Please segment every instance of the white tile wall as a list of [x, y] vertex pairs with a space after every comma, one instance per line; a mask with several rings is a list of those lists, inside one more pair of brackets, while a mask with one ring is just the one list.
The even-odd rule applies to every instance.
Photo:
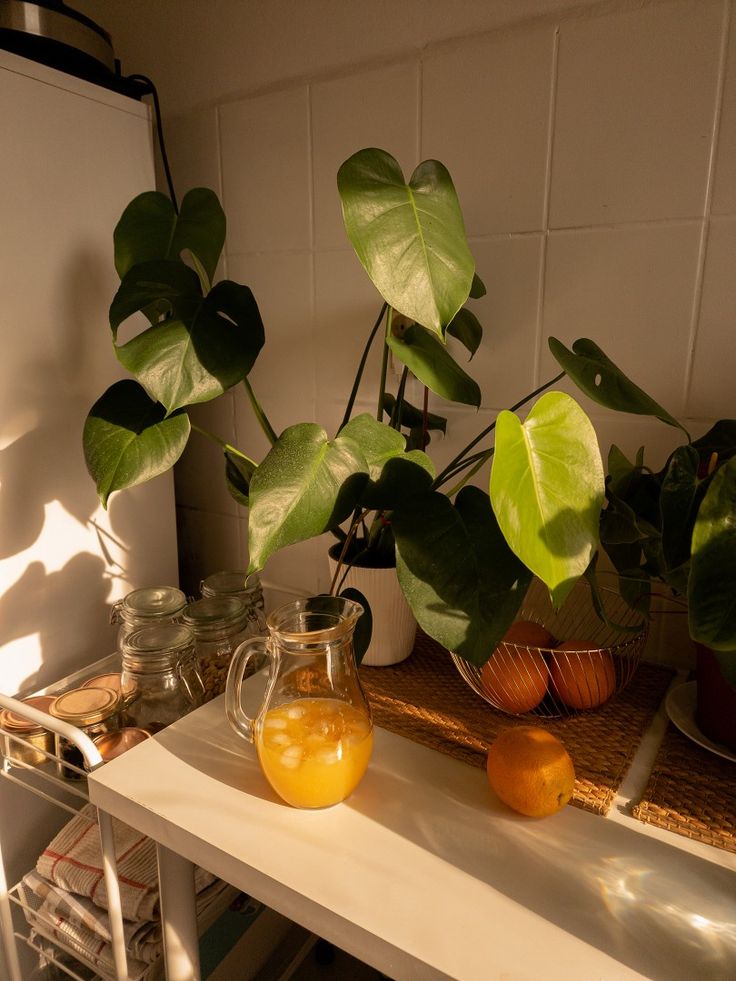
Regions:
[[540, 280], [544, 238], [540, 234], [470, 241], [478, 272], [487, 287], [486, 296], [468, 302], [467, 307], [477, 316], [483, 327], [483, 340], [478, 350], [465, 369], [481, 386], [482, 405], [498, 409], [510, 406], [535, 388], [535, 374]]
[[220, 108], [220, 142], [224, 204], [229, 223], [228, 253], [236, 253], [297, 249], [308, 249], [310, 245], [310, 207], [308, 94], [306, 86], [226, 104]]
[[733, 22], [736, 12], [731, 8], [731, 27], [727, 53], [727, 58], [716, 160], [715, 177], [712, 205], [712, 213], [716, 215], [736, 214], [736, 30]]
[[[165, 121], [164, 134], [172, 177], [179, 201], [190, 188], [201, 186], [210, 188], [221, 196], [220, 162], [217, 111], [213, 106]], [[157, 176], [158, 185], [162, 190], [166, 188], [164, 173], [159, 161]]]
[[419, 91], [418, 62], [393, 65], [367, 72], [316, 84], [312, 90], [312, 138], [313, 142], [315, 245], [316, 249], [344, 249], [348, 243], [342, 220], [336, 177], [340, 165], [356, 151], [371, 146], [382, 148], [392, 154], [400, 164], [408, 181], [418, 159], [418, 101]]
[[[223, 451], [218, 443], [199, 432], [192, 431], [186, 448], [175, 469], [175, 483], [177, 506], [197, 509], [225, 515], [236, 515], [237, 504], [227, 490], [224, 478], [225, 467]], [[194, 407], [190, 413], [192, 423], [216, 437], [229, 443], [235, 443], [234, 406], [232, 393], [226, 393], [222, 398]]]
[[688, 406], [690, 415], [703, 418], [736, 417], [736, 398], [734, 394], [734, 369], [736, 365], [736, 277], [734, 273], [736, 262], [736, 218], [713, 219], [708, 237], [701, 309], [693, 363], [692, 384]]
[[[253, 389], [259, 398], [268, 397], [288, 406], [299, 408], [285, 424], [301, 421], [314, 403], [315, 390], [314, 332], [311, 308], [311, 278], [312, 258], [309, 252], [286, 252], [277, 254], [228, 255], [228, 275], [237, 282], [247, 283], [255, 294], [266, 330], [267, 340], [249, 377]], [[245, 400], [237, 399], [239, 409]]]
[[177, 509], [177, 528], [180, 564], [180, 585], [187, 595], [196, 597], [200, 595], [199, 586], [201, 579], [215, 571], [240, 568], [244, 558], [240, 540], [239, 518], [205, 511]]
[[543, 229], [549, 110], [555, 26], [547, 24], [507, 33], [497, 33], [428, 51], [423, 67], [421, 158], [437, 158], [448, 167], [459, 195], [469, 235], [482, 235]]
[[554, 141], [550, 224], [556, 228], [607, 223], [703, 215], [717, 87], [723, 3], [719, 0], [684, 0], [562, 23], [560, 34], [558, 86]]
[[[731, 269], [736, 243], [736, 27], [733, 0], [611, 0], [599, 10], [584, 5], [557, 19], [527, 22], [490, 33], [447, 40], [395, 59], [387, 42], [385, 62], [307, 78], [176, 119], [171, 136], [175, 173], [219, 181], [229, 222], [227, 253], [230, 276], [253, 286], [266, 321], [267, 347], [251, 378], [276, 429], [315, 418], [332, 430], [337, 426], [362, 347], [381, 302], [346, 242], [334, 181], [340, 162], [363, 146], [377, 145], [396, 155], [407, 175], [421, 159], [433, 156], [447, 164], [459, 193], [474, 254], [490, 295], [472, 306], [486, 330], [483, 346], [467, 369], [482, 385], [483, 410], [449, 409], [449, 435], [431, 447], [439, 468], [503, 406], [509, 405], [555, 371], [546, 338], [590, 336], [697, 434], [722, 414], [734, 415], [731, 380], [736, 363], [733, 340], [736, 303]], [[179, 479], [185, 562], [224, 565], [245, 559], [246, 515], [225, 505], [204, 452], [181, 465]], [[610, 415], [591, 407], [603, 451], [614, 441], [632, 455], [643, 442], [653, 463], [661, 462], [682, 437], [655, 420]], [[276, 556], [264, 574], [274, 598], [324, 586], [323, 545], [318, 541]], [[258, 458], [268, 450], [241, 392], [235, 394], [235, 438]], [[379, 365], [373, 357], [357, 410], [373, 411]]]
[[[315, 350], [317, 389], [320, 398], [328, 397], [337, 399], [345, 406], [364, 348], [383, 302], [354, 253], [350, 251], [320, 252], [315, 254]], [[376, 401], [380, 376], [380, 343], [374, 342], [363, 376], [360, 395]]]
[[[700, 222], [682, 222], [594, 229], [549, 234], [544, 307], [544, 336], [554, 336], [569, 346], [575, 338], [583, 336], [593, 338], [624, 371], [635, 375], [635, 381], [676, 416], [683, 414], [685, 377], [700, 238]], [[547, 350], [542, 358], [545, 378], [551, 374], [557, 364]]]

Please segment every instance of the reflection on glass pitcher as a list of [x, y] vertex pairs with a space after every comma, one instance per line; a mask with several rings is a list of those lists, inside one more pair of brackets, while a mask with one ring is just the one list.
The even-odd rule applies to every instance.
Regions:
[[[373, 739], [370, 711], [359, 680], [353, 649], [353, 633], [364, 608], [345, 597], [319, 596], [288, 603], [266, 618], [270, 636], [248, 639], [236, 649], [228, 676], [226, 691], [226, 714], [235, 731], [255, 744], [261, 768], [273, 789], [288, 803], [299, 808], [322, 808], [338, 803], [351, 794], [364, 775], [372, 753]], [[254, 720], [242, 709], [240, 693], [243, 679], [251, 658], [263, 658], [265, 653], [271, 665], [263, 702]]]

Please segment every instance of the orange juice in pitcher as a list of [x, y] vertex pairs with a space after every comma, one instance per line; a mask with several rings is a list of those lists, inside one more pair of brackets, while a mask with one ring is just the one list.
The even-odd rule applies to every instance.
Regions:
[[[342, 597], [320, 596], [288, 604], [268, 617], [269, 637], [248, 640], [238, 648], [233, 659], [226, 687], [226, 712], [235, 731], [255, 744], [262, 772], [276, 793], [286, 802], [298, 808], [322, 808], [338, 803], [351, 794], [365, 774], [372, 753], [373, 741], [371, 715], [359, 681], [353, 650], [353, 630], [363, 611], [361, 605]], [[242, 709], [240, 692], [249, 659], [265, 654], [269, 660], [269, 676], [263, 702], [254, 720]]]
[[294, 806], [305, 808], [325, 807], [345, 799], [362, 779], [370, 759], [373, 741], [370, 720], [350, 704], [331, 698], [300, 698], [268, 711], [257, 728], [256, 745], [260, 764], [270, 784], [283, 799]]

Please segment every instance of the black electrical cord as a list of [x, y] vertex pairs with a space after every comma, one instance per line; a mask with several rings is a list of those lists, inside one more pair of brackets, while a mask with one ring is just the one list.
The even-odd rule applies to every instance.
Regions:
[[171, 200], [177, 215], [179, 210], [168, 160], [165, 146], [160, 106], [156, 88], [152, 80], [143, 74], [131, 74], [127, 79], [145, 86], [145, 94], [150, 94], [153, 99], [155, 117], [159, 148]]

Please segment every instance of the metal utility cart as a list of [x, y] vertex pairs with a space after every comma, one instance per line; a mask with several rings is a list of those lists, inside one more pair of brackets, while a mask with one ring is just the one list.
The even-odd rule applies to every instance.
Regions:
[[[21, 926], [13, 915], [14, 905], [33, 917], [33, 911], [24, 900], [21, 883], [0, 889], [0, 925], [11, 981], [23, 981], [17, 944], [25, 944], [37, 953], [43, 963], [50, 963], [70, 977], [82, 981], [102, 978], [106, 981], [128, 981], [129, 977], [122, 918], [120, 894], [113, 839], [112, 817], [97, 807], [95, 818], [100, 834], [105, 884], [108, 896], [115, 971], [110, 974], [34, 919], [32, 928], [26, 918]], [[89, 802], [86, 774], [104, 764], [98, 748], [84, 732], [12, 697], [0, 693], [0, 709], [7, 709], [63, 737], [77, 747], [84, 759], [85, 770], [65, 760], [64, 767], [75, 772], [77, 780], [65, 780], [59, 774], [60, 759], [54, 754], [38, 748], [38, 753], [46, 757], [45, 762], [34, 765], [22, 761], [12, 749], [15, 744], [21, 750], [28, 745], [22, 738], [3, 731], [1, 777], [74, 816]], [[56, 694], [76, 686], [97, 675], [120, 670], [120, 654], [115, 653], [92, 664], [36, 694]], [[238, 890], [229, 887], [200, 920], [198, 927], [200, 936], [232, 901]], [[162, 956], [134, 981], [153, 981], [164, 973]], [[4, 866], [0, 885], [7, 883]]]

